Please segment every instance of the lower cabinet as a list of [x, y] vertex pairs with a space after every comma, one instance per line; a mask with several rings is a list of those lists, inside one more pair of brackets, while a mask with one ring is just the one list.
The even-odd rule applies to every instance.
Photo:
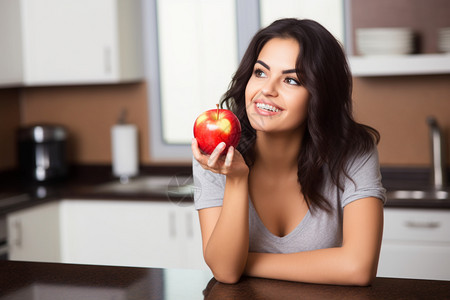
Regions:
[[385, 208], [384, 223], [384, 233], [377, 276], [384, 277], [414, 278], [425, 279], [450, 280], [450, 210], [422, 209]]
[[[130, 201], [108, 200], [74, 200], [70, 199], [43, 205], [8, 215], [10, 250], [10, 259], [18, 260], [55, 261], [55, 262], [89, 264], [146, 267], [208, 269], [202, 258], [202, 244], [198, 216], [193, 206], [182, 207], [166, 201]], [[53, 255], [44, 254], [49, 250]], [[20, 241], [14, 245], [16, 240]]]
[[[7, 218], [9, 257], [13, 260], [19, 260], [144, 267], [207, 269], [202, 256], [202, 243], [198, 215], [193, 206], [183, 207], [167, 201], [76, 200], [69, 199], [44, 204], [12, 213]], [[391, 277], [450, 280], [450, 210], [385, 208], [383, 240], [377, 277]]]
[[9, 259], [14, 260], [22, 260], [51, 262], [59, 262], [61, 257], [60, 212], [60, 207], [58, 202], [53, 202], [18, 211], [7, 216], [7, 235]]

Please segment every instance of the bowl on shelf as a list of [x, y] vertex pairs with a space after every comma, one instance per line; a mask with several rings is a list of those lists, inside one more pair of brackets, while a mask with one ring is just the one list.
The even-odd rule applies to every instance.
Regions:
[[414, 53], [414, 31], [410, 28], [402, 28], [360, 28], [356, 29], [356, 44], [358, 52], [362, 55], [404, 55]]
[[446, 27], [444, 28], [440, 28], [438, 31], [438, 49], [440, 52], [449, 53], [450, 53], [450, 27]]

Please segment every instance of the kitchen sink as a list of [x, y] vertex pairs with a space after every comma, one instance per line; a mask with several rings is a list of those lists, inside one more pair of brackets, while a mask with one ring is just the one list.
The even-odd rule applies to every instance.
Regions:
[[415, 189], [407, 190], [399, 189], [397, 190], [388, 190], [387, 195], [387, 205], [394, 207], [403, 207], [416, 208], [420, 207], [425, 208], [450, 208], [450, 189]]
[[388, 199], [396, 199], [401, 200], [399, 199], [412, 200], [450, 200], [450, 195], [449, 191], [443, 190], [396, 190], [392, 191], [388, 191], [387, 194]]
[[169, 196], [189, 196], [193, 194], [193, 189], [194, 189], [192, 176], [188, 176], [184, 175], [180, 176], [175, 175], [173, 176], [143, 176], [135, 178], [132, 178], [125, 182], [117, 181], [107, 183], [100, 185], [96, 188], [96, 192], [125, 194], [130, 193], [148, 193]]

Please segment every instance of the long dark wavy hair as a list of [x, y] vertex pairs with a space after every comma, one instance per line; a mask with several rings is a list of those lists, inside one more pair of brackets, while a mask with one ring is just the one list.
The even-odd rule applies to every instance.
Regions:
[[380, 137], [378, 132], [371, 127], [355, 122], [352, 113], [352, 77], [341, 44], [325, 28], [315, 21], [289, 18], [275, 21], [269, 26], [258, 31], [251, 41], [231, 82], [228, 90], [224, 95], [221, 101], [221, 107], [225, 106], [232, 110], [240, 120], [242, 128], [242, 136], [237, 149], [243, 156], [250, 169], [255, 160], [254, 146], [256, 139], [256, 132], [250, 124], [246, 111], [245, 92], [246, 86], [252, 74], [254, 65], [263, 46], [270, 40], [274, 38], [293, 38], [300, 44], [300, 50], [296, 63], [297, 76], [310, 95], [308, 103], [306, 124], [300, 151], [298, 155], [298, 181], [309, 208], [330, 211], [330, 205], [320, 191], [324, 183], [324, 169], [328, 168], [333, 182], [339, 189], [343, 190], [342, 182], [343, 176], [351, 179], [347, 173], [346, 168], [351, 159], [368, 152], [379, 142]]

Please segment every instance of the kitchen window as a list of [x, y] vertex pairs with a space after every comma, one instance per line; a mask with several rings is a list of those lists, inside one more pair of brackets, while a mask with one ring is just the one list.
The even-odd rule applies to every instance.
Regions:
[[192, 157], [190, 146], [194, 119], [203, 111], [214, 108], [226, 90], [251, 38], [261, 26], [266, 26], [276, 19], [283, 17], [308, 18], [317, 20], [330, 30], [337, 38], [343, 41], [344, 33], [344, 0], [321, 0], [317, 1], [301, 0], [143, 0], [146, 77], [148, 88], [148, 100], [150, 136], [150, 156], [153, 161], [190, 161]]

